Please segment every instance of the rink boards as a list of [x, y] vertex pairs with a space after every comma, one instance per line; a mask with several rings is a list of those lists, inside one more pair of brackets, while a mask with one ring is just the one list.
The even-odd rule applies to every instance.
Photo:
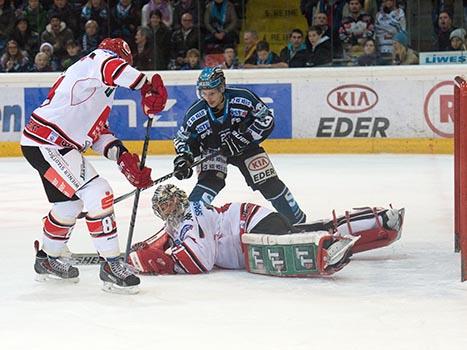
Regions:
[[[467, 69], [460, 65], [442, 66], [379, 67], [365, 68], [356, 67], [342, 68], [239, 70], [226, 71], [228, 85], [253, 90], [273, 110], [276, 121], [275, 130], [265, 145], [268, 151], [275, 153], [452, 153], [453, 115], [453, 77], [467, 73]], [[23, 128], [34, 108], [41, 104], [58, 75], [54, 73], [24, 74], [0, 74], [0, 156], [16, 156], [20, 154], [18, 142]], [[165, 154], [173, 152], [172, 140], [187, 108], [197, 99], [195, 84], [199, 71], [188, 71], [180, 72], [168, 71], [161, 74], [168, 88], [169, 99], [165, 110], [156, 117], [151, 134], [150, 154]], [[115, 102], [110, 119], [110, 127], [119, 138], [126, 141], [130, 148], [139, 151], [145, 134], [146, 118], [141, 109], [139, 92], [121, 88], [116, 91]]]

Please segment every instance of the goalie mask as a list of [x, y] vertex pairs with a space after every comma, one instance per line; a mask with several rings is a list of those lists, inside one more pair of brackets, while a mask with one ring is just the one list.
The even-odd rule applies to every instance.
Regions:
[[152, 207], [156, 216], [160, 218], [171, 226], [174, 227], [178, 226], [182, 220], [189, 205], [187, 194], [182, 190], [172, 184], [167, 184], [158, 186], [155, 191], [152, 200]]
[[127, 42], [120, 38], [106, 38], [101, 41], [98, 47], [100, 49], [108, 50], [113, 52], [128, 63], [129, 65], [133, 65], [133, 59], [132, 55], [131, 50]]

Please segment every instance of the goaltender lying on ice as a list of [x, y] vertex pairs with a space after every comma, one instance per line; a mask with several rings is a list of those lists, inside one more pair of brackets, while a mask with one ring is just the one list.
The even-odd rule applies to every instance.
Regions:
[[269, 209], [250, 203], [228, 203], [221, 207], [216, 207], [200, 202], [189, 202], [186, 193], [171, 183], [157, 187], [152, 200], [152, 206], [155, 214], [165, 222], [163, 229], [153, 236], [134, 245], [129, 255], [129, 263], [136, 267], [140, 273], [161, 274], [187, 273], [194, 274], [211, 271], [214, 266], [229, 269], [245, 269], [249, 272], [277, 276], [301, 277], [333, 274], [349, 263], [351, 254], [389, 245], [400, 238], [404, 216], [404, 209], [382, 208], [362, 208], [338, 217], [333, 212], [333, 218], [306, 224], [290, 225], [288, 220], [280, 214]]

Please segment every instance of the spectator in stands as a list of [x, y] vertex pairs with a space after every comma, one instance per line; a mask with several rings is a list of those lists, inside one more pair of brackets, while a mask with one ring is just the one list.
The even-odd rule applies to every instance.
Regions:
[[14, 40], [9, 40], [6, 46], [5, 53], [1, 56], [0, 61], [1, 68], [5, 72], [24, 72], [28, 70], [29, 60], [26, 51], [20, 50], [16, 41]]
[[44, 31], [48, 21], [47, 17], [47, 13], [39, 2], [39, 0], [28, 0], [28, 4], [23, 11], [23, 15], [28, 21], [32, 31], [36, 32], [39, 34]]
[[357, 65], [360, 66], [374, 66], [383, 64], [383, 63], [379, 54], [377, 50], [376, 43], [375, 39], [371, 38], [367, 38], [363, 46], [363, 50], [364, 52], [357, 60]]
[[49, 9], [48, 14], [49, 19], [52, 15], [57, 16], [64, 22], [65, 22], [67, 26], [72, 32], [74, 36], [74, 33], [79, 33], [80, 27], [79, 17], [74, 7], [66, 0], [53, 0], [53, 6]]
[[[322, 35], [329, 37], [332, 49], [332, 53], [334, 58], [339, 58], [343, 57], [343, 51], [342, 44], [339, 37], [339, 30], [332, 31], [333, 27], [329, 25], [328, 16], [323, 12], [316, 12], [314, 18], [314, 26], [320, 26], [323, 30], [324, 34]], [[308, 40], [305, 40], [305, 43], [308, 48], [311, 48]]]
[[51, 68], [53, 72], [61, 71], [61, 65], [60, 60], [54, 53], [53, 45], [47, 42], [43, 42], [40, 47], [39, 52], [42, 52], [48, 55]]
[[343, 45], [344, 53], [344, 57], [347, 58], [357, 57], [363, 54], [363, 46], [367, 38], [372, 38], [374, 35], [374, 27], [373, 18], [362, 10], [362, 0], [348, 0], [349, 16], [343, 18], [339, 31], [339, 37]]
[[[304, 42], [303, 33], [301, 29], [296, 28], [292, 30], [289, 34], [289, 42], [286, 47], [283, 48], [280, 53], [280, 57], [281, 61], [291, 65], [291, 61], [293, 60], [296, 55], [296, 53], [302, 50], [306, 50], [306, 46]], [[294, 66], [293, 62], [291, 66]]]
[[31, 69], [31, 72], [51, 72], [52, 70], [51, 66], [50, 65], [50, 59], [48, 55], [43, 52], [39, 52], [35, 55], [34, 64]]
[[290, 67], [315, 67], [322, 66], [331, 65], [332, 61], [332, 53], [330, 39], [324, 32], [321, 26], [311, 26], [308, 30], [307, 36], [307, 40], [309, 43], [306, 50], [301, 51], [297, 53], [295, 59], [290, 63], [294, 63]]
[[177, 30], [173, 32], [171, 39], [171, 57], [174, 61], [175, 67], [181, 67], [184, 63], [184, 59], [188, 50], [193, 48], [197, 48], [201, 50], [200, 45], [200, 36], [199, 29], [193, 25], [193, 17], [191, 13], [184, 13], [181, 18], [181, 27]]
[[151, 30], [146, 27], [138, 27], [135, 37], [136, 49], [133, 56], [133, 65], [136, 69], [141, 70], [154, 70], [154, 57], [155, 53], [152, 44], [152, 35]]
[[141, 26], [148, 26], [149, 19], [152, 12], [157, 10], [161, 12], [162, 17], [162, 21], [167, 28], [171, 28], [173, 20], [173, 12], [172, 7], [168, 0], [150, 0], [147, 4], [142, 7], [141, 16]]
[[432, 20], [434, 32], [436, 34], [438, 34], [439, 28], [439, 16], [442, 12], [446, 11], [451, 15], [451, 19], [453, 17], [455, 8], [455, 0], [432, 0]]
[[461, 28], [460, 28], [453, 30], [450, 35], [450, 40], [451, 44], [450, 51], [465, 51], [467, 50], [466, 43], [466, 33], [465, 29]]
[[197, 48], [193, 48], [189, 50], [188, 49], [186, 56], [186, 62], [183, 66], [182, 64], [181, 70], [196, 70], [201, 69], [200, 52]]
[[256, 56], [257, 54], [256, 50], [256, 46], [258, 42], [259, 41], [257, 32], [253, 30], [249, 30], [245, 31], [243, 36], [244, 56], [244, 62], [248, 61], [251, 57], [255, 57], [252, 59], [256, 60]]
[[406, 30], [406, 19], [404, 11], [396, 6], [395, 0], [384, 0], [381, 10], [376, 14], [375, 23], [375, 32], [378, 45], [378, 50], [382, 56], [391, 57], [393, 50], [393, 40], [395, 35], [400, 32]]
[[270, 50], [269, 42], [265, 41], [258, 41], [256, 52], [257, 50], [256, 60], [254, 61], [254, 57], [250, 57], [250, 59], [243, 64], [243, 68], [286, 68], [288, 67], [287, 63], [281, 61], [280, 57], [275, 53]]
[[137, 5], [133, 4], [131, 0], [118, 0], [115, 6], [111, 8], [110, 15], [110, 19], [111, 37], [120, 37], [128, 43], [133, 50], [134, 47], [134, 38], [137, 29], [140, 24], [141, 20], [141, 12]]
[[163, 23], [162, 18], [162, 13], [158, 10], [154, 10], [156, 11], [151, 12], [150, 17], [149, 27], [151, 34], [152, 41], [151, 45], [154, 49], [153, 69], [160, 70], [166, 70], [170, 59], [170, 44], [171, 32], [169, 28]]
[[19, 17], [16, 21], [12, 34], [10, 38], [16, 41], [20, 49], [21, 50], [25, 50], [28, 54], [29, 57], [34, 57], [35, 53], [39, 50], [39, 34], [31, 30], [28, 20], [24, 17]]
[[405, 32], [399, 32], [394, 36], [393, 47], [394, 45], [393, 52], [393, 65], [409, 65], [418, 64], [419, 62], [418, 54], [413, 50], [408, 47], [409, 43], [407, 35]]
[[300, 3], [300, 9], [302, 14], [303, 14], [307, 21], [308, 26], [314, 25], [313, 24], [313, 20], [315, 9], [319, 2], [319, 0], [301, 0]]
[[97, 48], [101, 41], [102, 37], [99, 33], [99, 27], [96, 21], [91, 19], [86, 22], [85, 27], [85, 31], [83, 35], [80, 39], [80, 45], [82, 49], [82, 54], [83, 56], [88, 54]]
[[224, 45], [235, 45], [238, 41], [237, 27], [238, 23], [236, 12], [232, 3], [228, 0], [211, 0], [207, 6], [204, 15], [204, 24], [207, 31], [206, 38], [205, 36], [206, 51], [210, 53], [219, 52]]
[[52, 44], [54, 53], [60, 60], [65, 56], [66, 52], [65, 46], [66, 42], [73, 39], [73, 32], [67, 27], [65, 22], [61, 21], [61, 17], [57, 14], [52, 14], [50, 17], [49, 23], [46, 27], [45, 31], [41, 35], [41, 42], [47, 42]]
[[[85, 28], [86, 24], [91, 20], [95, 21], [98, 25], [100, 32], [101, 36], [109, 36], [110, 29], [109, 28], [109, 18], [108, 7], [104, 0], [88, 0], [86, 4], [82, 7], [81, 12], [81, 23], [83, 28]], [[82, 50], [86, 51], [83, 45]]]
[[173, 5], [173, 19], [172, 28], [177, 31], [182, 25], [182, 16], [186, 13], [191, 14], [193, 23], [196, 27], [200, 27], [201, 23], [199, 21], [200, 17], [199, 16], [199, 11], [202, 10], [200, 7], [199, 1], [191, 0], [180, 0]]
[[239, 67], [238, 59], [237, 59], [235, 47], [231, 46], [226, 46], [224, 49], [223, 58], [224, 56], [224, 61], [222, 64], [222, 68], [225, 69], [238, 69]]
[[6, 0], [0, 0], [0, 52], [4, 49], [12, 31], [14, 27], [15, 21], [15, 17], [14, 12], [9, 3], [6, 2]]
[[435, 41], [433, 47], [434, 50], [439, 51], [449, 51], [451, 46], [450, 45], [450, 35], [452, 31], [456, 29], [453, 25], [452, 19], [452, 15], [447, 11], [440, 11], [438, 19], [438, 30], [435, 37]]
[[81, 57], [81, 48], [76, 40], [69, 40], [66, 44], [66, 51], [67, 53], [62, 60], [61, 65], [63, 69], [64, 70], [68, 69], [71, 65], [77, 62]]
[[[319, 0], [318, 7], [320, 13], [325, 13], [327, 16], [328, 22], [327, 24], [330, 29], [330, 32], [325, 34], [330, 37], [332, 36], [328, 34], [338, 33], [341, 22], [342, 22], [343, 10], [347, 0]], [[333, 19], [331, 24], [330, 19]]]

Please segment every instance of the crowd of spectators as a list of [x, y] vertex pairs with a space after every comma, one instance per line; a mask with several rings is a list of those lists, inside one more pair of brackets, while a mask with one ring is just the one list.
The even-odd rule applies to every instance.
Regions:
[[[62, 71], [96, 48], [104, 37], [121, 37], [128, 42], [134, 54], [134, 66], [142, 70], [175, 70], [200, 69], [205, 63], [206, 55], [223, 55], [223, 65], [226, 69], [255, 68], [313, 67], [335, 65], [401, 65], [418, 63], [418, 53], [411, 48], [411, 41], [407, 26], [406, 11], [410, 2], [398, 0], [300, 0], [300, 8], [309, 26], [306, 30], [297, 27], [290, 32], [284, 48], [278, 53], [272, 51], [268, 42], [253, 29], [241, 27], [246, 0], [0, 0], [0, 72], [43, 72]], [[432, 10], [434, 41], [432, 51], [466, 50], [466, 30], [453, 25], [454, 1], [432, 0]], [[243, 49], [241, 63], [237, 55], [239, 46]], [[464, 0], [464, 11], [467, 17], [467, 1]]]

